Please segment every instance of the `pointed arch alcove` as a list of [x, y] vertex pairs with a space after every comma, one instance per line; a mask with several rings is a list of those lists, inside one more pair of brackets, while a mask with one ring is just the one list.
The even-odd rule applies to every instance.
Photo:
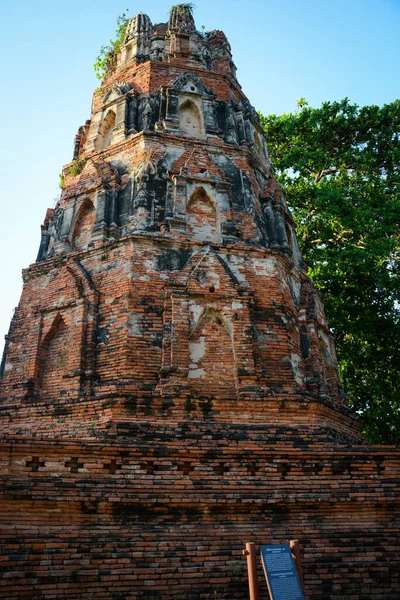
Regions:
[[320, 388], [320, 393], [327, 393], [331, 400], [337, 399], [339, 392], [336, 373], [337, 373], [337, 361], [335, 351], [332, 342], [331, 336], [328, 330], [320, 326], [317, 330], [317, 336], [319, 343], [319, 348], [321, 360], [320, 379], [321, 383]]
[[225, 259], [209, 246], [194, 254], [183, 269], [178, 274], [171, 285], [166, 287], [163, 320], [162, 366], [158, 388], [161, 394], [188, 395], [191, 404], [207, 401], [215, 413], [232, 408], [231, 401], [238, 399], [250, 386], [253, 390], [256, 383], [250, 308], [253, 292], [247, 287], [243, 287], [236, 278]]
[[236, 397], [237, 389], [237, 375], [235, 366], [236, 362], [233, 349], [232, 326], [220, 311], [207, 306], [191, 331], [189, 337], [189, 367], [188, 376], [193, 390], [200, 394], [206, 389], [212, 389], [216, 396], [227, 399]]
[[199, 139], [204, 139], [204, 134], [203, 121], [200, 109], [192, 99], [188, 98], [181, 103], [178, 112], [179, 130], [182, 134]]
[[82, 201], [82, 203], [78, 210], [73, 229], [71, 241], [73, 249], [78, 250], [83, 250], [87, 248], [91, 239], [91, 234], [95, 223], [96, 215], [96, 211], [92, 201], [87, 198]]
[[201, 241], [216, 242], [220, 242], [220, 228], [218, 215], [215, 203], [206, 192], [204, 188], [200, 187], [195, 189], [191, 195], [186, 206], [187, 225], [188, 235], [193, 239]]
[[197, 76], [190, 72], [186, 72], [181, 74], [168, 85], [161, 87], [159, 120], [156, 129], [193, 137], [204, 140], [207, 134], [218, 135], [219, 131], [216, 109], [216, 95]]
[[51, 326], [44, 338], [42, 342], [39, 354], [38, 375], [39, 394], [42, 399], [55, 399], [62, 388], [63, 378], [68, 371], [68, 328], [66, 322], [59, 313], [55, 317]]
[[110, 110], [105, 116], [100, 126], [95, 146], [96, 150], [99, 150], [105, 148], [111, 144], [112, 140], [113, 130], [115, 126], [116, 122], [116, 113], [114, 110]]
[[41, 309], [32, 325], [32, 331], [27, 334], [26, 348], [35, 347], [35, 354], [27, 365], [24, 386], [28, 389], [24, 399], [51, 401], [51, 406], [65, 402], [70, 398], [82, 394], [90, 393], [92, 382], [91, 377], [95, 367], [95, 343], [94, 332], [97, 320], [99, 296], [91, 278], [80, 262], [70, 261], [68, 265], [49, 272], [46, 288], [47, 306]]

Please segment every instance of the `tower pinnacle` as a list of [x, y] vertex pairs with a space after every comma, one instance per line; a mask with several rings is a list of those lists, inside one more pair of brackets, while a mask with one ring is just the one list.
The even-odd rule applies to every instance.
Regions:
[[191, 4], [179, 4], [171, 7], [169, 20], [168, 25], [169, 30], [184, 34], [190, 34], [197, 30], [196, 29], [194, 19], [192, 13], [193, 9]]

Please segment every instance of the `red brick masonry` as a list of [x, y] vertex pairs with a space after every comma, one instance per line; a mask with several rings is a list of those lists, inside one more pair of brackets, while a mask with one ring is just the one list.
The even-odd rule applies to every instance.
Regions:
[[153, 25], [143, 13], [132, 19], [120, 54], [93, 100], [91, 119], [77, 131], [73, 162], [64, 167], [65, 184], [55, 210], [47, 210], [37, 262], [24, 271], [24, 289], [6, 340], [0, 395], [1, 559], [0, 598], [125, 600], [137, 598], [175, 600], [247, 598], [246, 562], [241, 553], [245, 542], [278, 543], [297, 538], [304, 547], [303, 567], [307, 599], [399, 600], [399, 451], [391, 447], [370, 447], [362, 441], [359, 424], [346, 407], [338, 374], [334, 345], [320, 298], [308, 276], [296, 239], [295, 226], [268, 155], [267, 142], [257, 116], [237, 82], [229, 44], [222, 32], [198, 33], [188, 8], [173, 8], [168, 24]]

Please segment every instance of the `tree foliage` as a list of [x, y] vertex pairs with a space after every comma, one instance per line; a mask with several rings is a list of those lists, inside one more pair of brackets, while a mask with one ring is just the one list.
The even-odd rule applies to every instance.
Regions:
[[371, 442], [396, 443], [400, 441], [400, 125], [400, 100], [384, 106], [368, 106], [360, 108], [346, 99], [340, 102], [326, 102], [318, 109], [310, 108], [305, 100], [300, 99], [297, 113], [278, 116], [260, 117], [268, 137], [271, 160], [284, 187], [298, 227], [297, 232], [310, 275], [322, 293], [328, 320], [335, 336], [340, 372], [350, 405], [363, 417], [365, 435]]
[[109, 40], [109, 44], [102, 46], [93, 66], [97, 78], [101, 81], [112, 67], [121, 48], [121, 46], [124, 40], [129, 18], [126, 13], [130, 10], [126, 8], [126, 11], [117, 17], [117, 25], [115, 33], [115, 38]]

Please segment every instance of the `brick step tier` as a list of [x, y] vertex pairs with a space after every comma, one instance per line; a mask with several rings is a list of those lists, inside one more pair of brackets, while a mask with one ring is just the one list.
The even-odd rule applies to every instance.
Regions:
[[306, 428], [194, 422], [125, 422], [118, 423], [118, 438], [100, 431], [83, 442], [59, 438], [40, 440], [23, 436], [1, 446], [2, 478], [0, 510], [3, 523], [1, 537], [5, 570], [0, 589], [0, 598], [121, 598], [174, 599], [212, 598], [211, 589], [217, 598], [247, 598], [246, 564], [241, 552], [245, 542], [283, 543], [290, 539], [299, 539], [304, 548], [304, 568], [307, 599], [327, 598], [394, 599], [399, 597], [398, 525], [400, 511], [395, 489], [399, 478], [399, 455], [391, 448], [361, 446], [336, 438], [333, 431], [328, 447], [329, 430], [321, 428], [314, 441]]

